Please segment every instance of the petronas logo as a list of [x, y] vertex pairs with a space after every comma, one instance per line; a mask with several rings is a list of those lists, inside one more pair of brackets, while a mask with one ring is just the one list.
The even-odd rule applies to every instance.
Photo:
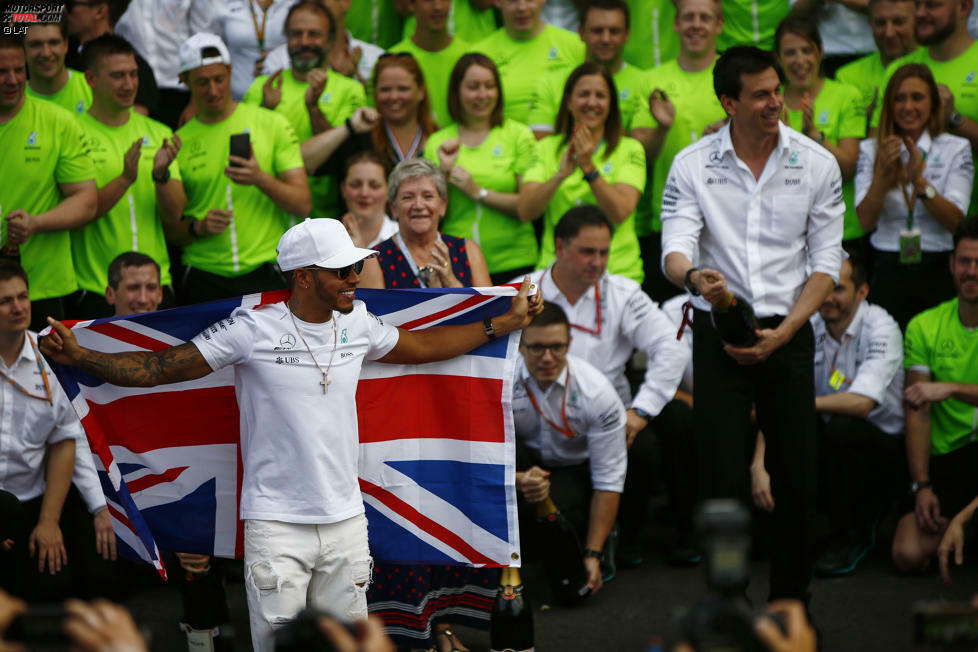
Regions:
[[340, 339], [341, 343], [345, 343], [344, 344], [348, 342], [347, 329], [343, 329], [341, 332], [341, 336]]
[[149, 146], [151, 143], [150, 138], [148, 135], [144, 135], [142, 141], [143, 146]]
[[28, 139], [27, 140], [27, 145], [30, 146], [35, 146], [37, 141], [37, 133], [36, 131], [32, 131], [29, 135]]
[[79, 114], [84, 113], [85, 109], [85, 101], [80, 99], [76, 105], [75, 111]]
[[554, 45], [549, 51], [548, 55], [550, 59], [556, 59], [558, 55], [558, 48]]

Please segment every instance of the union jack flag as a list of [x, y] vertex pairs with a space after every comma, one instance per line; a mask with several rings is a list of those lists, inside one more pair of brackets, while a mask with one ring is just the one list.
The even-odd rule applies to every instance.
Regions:
[[[466, 564], [478, 566], [516, 565], [520, 556], [516, 513], [514, 439], [510, 400], [518, 334], [486, 342], [468, 354], [444, 362], [409, 366], [364, 362], [357, 394], [360, 441], [359, 479], [367, 513], [372, 554], [377, 559], [399, 563]], [[232, 368], [226, 368], [196, 380], [150, 388], [124, 388], [103, 382], [74, 367], [65, 367], [49, 361], [86, 429], [123, 554], [152, 563], [166, 577], [158, 548], [228, 557], [242, 556], [242, 525], [238, 517], [242, 468], [238, 446], [238, 414]], [[83, 347], [109, 352], [155, 351], [182, 344], [239, 307], [252, 307], [287, 300], [287, 292], [275, 292], [120, 318], [65, 322]], [[514, 286], [475, 289], [357, 290], [357, 297], [386, 322], [411, 331], [443, 324], [466, 324], [505, 313], [516, 291]]]

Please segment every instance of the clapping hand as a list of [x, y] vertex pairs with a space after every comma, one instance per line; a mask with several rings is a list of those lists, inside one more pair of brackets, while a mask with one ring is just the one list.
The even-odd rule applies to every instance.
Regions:
[[176, 159], [181, 147], [182, 143], [178, 135], [174, 134], [170, 139], [164, 139], [160, 147], [155, 154], [153, 164], [153, 172], [154, 176], [160, 175], [164, 174], [172, 162]]
[[591, 132], [588, 128], [583, 125], [578, 125], [574, 130], [571, 141], [572, 159], [576, 166], [584, 172], [586, 168], [593, 169], [593, 165], [592, 158], [597, 145]]
[[282, 87], [283, 83], [282, 70], [278, 70], [267, 78], [262, 87], [262, 107], [270, 110], [274, 110], [282, 100]]
[[327, 71], [320, 68], [315, 68], [310, 70], [307, 76], [308, 85], [305, 95], [305, 102], [307, 107], [313, 107], [318, 105], [318, 101], [324, 90], [328, 79], [328, 75]]
[[903, 140], [909, 154], [908, 162], [906, 166], [906, 181], [915, 185], [921, 180], [925, 166], [925, 159], [913, 140], [905, 135]]
[[437, 154], [441, 168], [448, 173], [455, 165], [460, 151], [460, 140], [457, 138], [448, 138], [437, 148]]
[[350, 119], [355, 132], [360, 133], [366, 133], [373, 129], [374, 126], [378, 124], [380, 117], [378, 112], [374, 109], [370, 107], [359, 107], [354, 112]]
[[802, 96], [802, 133], [816, 141], [820, 135], [815, 127], [814, 114], [814, 102], [806, 91]]
[[667, 129], [671, 128], [674, 122], [676, 111], [675, 105], [671, 102], [663, 89], [656, 88], [650, 95], [649, 102], [649, 108], [652, 115], [660, 127]]
[[878, 149], [874, 173], [887, 190], [899, 185], [902, 174], [900, 167], [900, 158], [902, 150], [902, 141], [899, 136], [889, 135], [881, 142]]
[[124, 156], [124, 165], [122, 174], [129, 184], [135, 183], [138, 177], [138, 168], [143, 140], [139, 137], [130, 147], [126, 152]]

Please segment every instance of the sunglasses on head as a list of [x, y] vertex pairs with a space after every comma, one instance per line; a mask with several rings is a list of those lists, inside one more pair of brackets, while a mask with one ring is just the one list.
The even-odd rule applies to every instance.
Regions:
[[328, 271], [334, 272], [341, 281], [347, 279], [352, 271], [359, 275], [363, 269], [365, 261], [364, 260], [360, 260], [352, 264], [341, 268], [333, 269], [315, 266], [310, 266], [309, 269]]

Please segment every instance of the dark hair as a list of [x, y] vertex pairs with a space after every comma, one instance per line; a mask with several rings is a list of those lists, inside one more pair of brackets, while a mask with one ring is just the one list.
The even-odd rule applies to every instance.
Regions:
[[119, 255], [109, 264], [108, 271], [108, 285], [117, 291], [122, 279], [122, 274], [123, 268], [151, 265], [155, 267], [158, 279], [160, 276], [160, 266], [153, 258], [145, 254], [133, 251], [129, 251]]
[[[56, 23], [52, 22], [48, 23], [47, 22], [41, 23], [43, 22], [32, 23], [28, 25], [28, 29], [32, 27], [57, 26], [60, 32], [63, 40], [67, 41], [69, 37], [68, 35], [67, 16], [66, 14], [62, 14], [61, 19]], [[25, 32], [25, 39], [26, 37], [26, 30]]]
[[19, 278], [23, 280], [25, 284], [29, 286], [29, 282], [26, 272], [20, 264], [10, 259], [0, 259], [0, 281], [6, 281], [12, 278]]
[[386, 185], [387, 177], [387, 164], [378, 153], [372, 150], [362, 150], [347, 158], [344, 164], [343, 170], [343, 174], [339, 181], [344, 182], [350, 171], [353, 166], [360, 163], [373, 163], [381, 167], [383, 173], [382, 175]]
[[884, 2], [892, 3], [895, 4], [903, 2], [908, 2], [912, 3], [915, 0], [869, 0], [867, 6], [868, 13], [872, 11], [873, 7]]
[[815, 44], [819, 52], [823, 53], [823, 46], [821, 37], [816, 22], [807, 18], [792, 15], [785, 18], [777, 26], [774, 37], [774, 52], [780, 57], [781, 42], [788, 33], [805, 39]]
[[956, 253], [959, 242], [964, 239], [973, 239], [978, 240], [978, 216], [971, 216], [965, 218], [960, 222], [953, 235], [953, 253]]
[[628, 6], [624, 0], [591, 0], [586, 7], [579, 12], [579, 23], [582, 28], [586, 24], [586, 20], [589, 12], [593, 9], [609, 11], [619, 11], [623, 13], [625, 22], [626, 29], [630, 29], [630, 11]]
[[569, 320], [564, 310], [556, 303], [545, 301], [542, 309], [540, 313], [536, 315], [525, 328], [539, 327], [543, 327], [560, 324], [566, 327], [569, 333], [570, 325]]
[[723, 95], [738, 100], [742, 90], [741, 74], [759, 74], [773, 67], [783, 85], [785, 78], [784, 73], [774, 53], [751, 46], [734, 46], [723, 52], [716, 62], [713, 73], [714, 88], [717, 98], [722, 100]]
[[848, 260], [852, 268], [851, 279], [857, 291], [861, 285], [870, 283], [869, 268], [866, 257], [858, 247], [843, 242], [843, 249], [848, 255]]
[[0, 49], [17, 49], [24, 53], [24, 47], [23, 38], [19, 35], [8, 35], [0, 34]]
[[136, 52], [132, 45], [123, 37], [110, 33], [106, 33], [90, 41], [84, 45], [82, 52], [83, 70], [93, 70], [98, 63], [105, 57], [116, 55], [132, 55], [135, 60]]
[[503, 122], [503, 91], [498, 69], [493, 61], [483, 53], [473, 52], [464, 55], [458, 59], [450, 75], [448, 90], [448, 112], [453, 121], [459, 124], [464, 124], [464, 112], [460, 97], [460, 88], [465, 74], [471, 66], [476, 65], [488, 69], [494, 78], [498, 93], [497, 103], [490, 116], [490, 127], [500, 126]]
[[891, 77], [884, 92], [877, 137], [879, 144], [890, 135], [895, 135], [897, 128], [893, 119], [892, 108], [895, 101], [895, 97], [902, 83], [909, 78], [918, 78], [925, 82], [929, 89], [931, 104], [931, 115], [927, 124], [927, 128], [933, 138], [939, 135], [944, 129], [942, 103], [937, 84], [930, 69], [926, 64], [916, 63], [908, 63], [897, 69]]
[[296, 12], [304, 10], [319, 14], [327, 19], [327, 36], [330, 43], [336, 40], [336, 21], [327, 7], [319, 0], [301, 0], [290, 7], [283, 24], [283, 32], [287, 38], [291, 19]]
[[[415, 59], [410, 53], [401, 52], [399, 53], [387, 53], [379, 57], [374, 67], [371, 83], [374, 98], [376, 102], [378, 82], [381, 73], [388, 68], [402, 68], [412, 76], [417, 86], [424, 91], [422, 99], [418, 104], [416, 118], [422, 131], [424, 140], [431, 134], [438, 130], [438, 126], [431, 116], [430, 99], [427, 89], [423, 72]], [[385, 132], [383, 119], [380, 119], [371, 132], [371, 141], [375, 150], [391, 162], [396, 162], [395, 154]]]
[[618, 94], [613, 78], [606, 67], [595, 62], [585, 62], [572, 71], [565, 84], [562, 97], [555, 124], [556, 133], [562, 134], [564, 145], [568, 144], [573, 133], [574, 127], [574, 121], [569, 108], [570, 100], [576, 85], [583, 76], [598, 75], [604, 79], [608, 88], [609, 98], [609, 112], [604, 125], [605, 159], [609, 156], [617, 146], [622, 135], [622, 121], [619, 107]]
[[612, 223], [601, 208], [592, 204], [585, 204], [568, 209], [554, 227], [554, 240], [568, 241], [577, 236], [583, 227], [588, 226], [606, 227], [613, 235], [614, 231]]
[[125, 12], [130, 4], [130, 0], [93, 0], [92, 5], [97, 6], [102, 4], [107, 5], [108, 11], [108, 20], [110, 27], [114, 28], [114, 27]]

